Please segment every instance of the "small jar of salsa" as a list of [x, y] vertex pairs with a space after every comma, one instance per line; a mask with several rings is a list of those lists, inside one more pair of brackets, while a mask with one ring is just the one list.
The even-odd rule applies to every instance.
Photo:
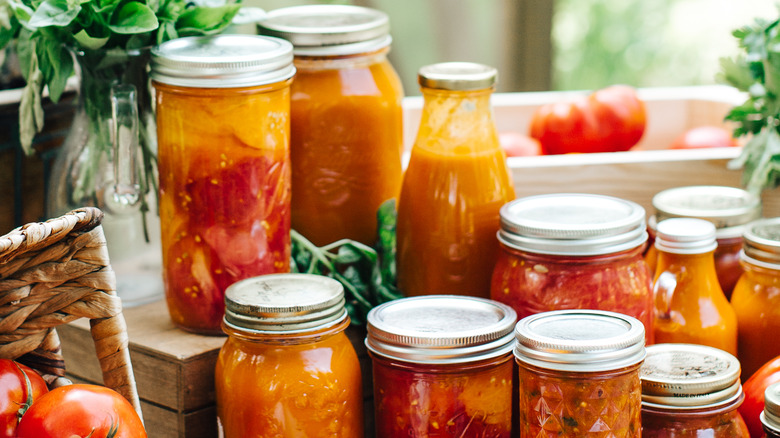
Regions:
[[780, 438], [780, 383], [776, 383], [767, 387], [765, 391], [764, 403], [765, 403], [763, 412], [760, 415], [760, 419], [767, 438]]
[[643, 324], [635, 318], [617, 313], [592, 310], [565, 310], [542, 313], [524, 318], [516, 325], [517, 342], [514, 353], [519, 371], [519, 411], [520, 437], [586, 437], [598, 438], [619, 437], [632, 438], [641, 436], [642, 430], [640, 418], [641, 402], [640, 366], [645, 356], [645, 337]]
[[219, 353], [215, 373], [217, 417], [225, 438], [286, 436], [363, 438], [363, 400], [361, 372], [357, 355], [345, 332], [350, 320], [344, 307], [344, 291], [340, 283], [327, 277], [307, 274], [274, 274], [243, 280], [230, 286], [226, 293], [226, 308], [223, 329], [229, 336]]
[[679, 437], [746, 438], [750, 436], [746, 426], [737, 409], [744, 398], [740, 383], [740, 365], [735, 356], [713, 347], [690, 344], [656, 344], [647, 348], [647, 356], [640, 372], [642, 383], [642, 415], [643, 437], [654, 438]]
[[512, 436], [512, 398], [514, 369], [512, 360], [513, 330], [516, 320], [516, 313], [509, 307], [487, 299], [461, 296], [438, 295], [399, 299], [374, 308], [368, 315], [366, 344], [373, 363], [376, 438], [439, 437], [458, 437], [469, 438], [488, 437], [507, 438]]
[[[761, 199], [743, 189], [723, 186], [688, 186], [664, 190], [654, 196], [652, 202], [655, 212], [648, 220], [649, 234], [654, 237], [656, 224], [668, 218], [683, 217], [703, 219], [712, 222], [716, 229], [717, 248], [714, 255], [718, 279], [725, 295], [729, 299], [742, 271], [739, 255], [742, 248], [742, 234], [745, 225], [761, 216]], [[646, 262], [654, 274], [658, 256], [654, 246], [649, 245], [646, 255]]]
[[653, 309], [652, 280], [642, 255], [647, 238], [644, 209], [636, 203], [608, 196], [581, 194], [555, 194], [521, 198], [504, 205], [500, 210], [501, 226], [498, 237], [501, 249], [492, 276], [491, 298], [511, 306], [521, 318], [542, 312], [569, 309], [592, 309], [618, 312], [637, 318], [645, 325], [649, 344], [652, 340]]

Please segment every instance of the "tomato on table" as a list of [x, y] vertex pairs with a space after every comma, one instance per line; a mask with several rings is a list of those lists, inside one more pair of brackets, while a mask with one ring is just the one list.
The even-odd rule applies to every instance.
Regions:
[[18, 423], [20, 410], [28, 408], [27, 404], [35, 401], [48, 391], [45, 381], [31, 368], [8, 359], [0, 359], [0, 437], [15, 437]]
[[644, 103], [639, 98], [635, 89], [625, 85], [616, 85], [598, 90], [591, 94], [567, 101], [551, 103], [538, 108], [533, 114], [530, 127], [530, 136], [539, 140], [544, 154], [589, 153], [626, 151], [636, 145], [643, 136], [646, 125], [646, 111]]
[[764, 394], [767, 387], [776, 382], [780, 382], [780, 355], [765, 364], [754, 373], [743, 385], [743, 391], [745, 395], [744, 401], [738, 409], [744, 420], [750, 432], [751, 437], [762, 437], [764, 432], [759, 417], [764, 408]]
[[40, 397], [24, 414], [18, 428], [18, 438], [70, 438], [74, 437], [107, 438], [146, 438], [147, 435], [142, 422], [130, 403], [118, 393], [103, 386], [83, 384], [75, 384], [56, 388]]
[[536, 139], [520, 133], [518, 132], [508, 131], [499, 133], [499, 143], [508, 157], [533, 156], [542, 155], [541, 143]]
[[698, 126], [690, 129], [684, 132], [673, 141], [669, 148], [672, 149], [695, 149], [721, 147], [736, 147], [740, 145], [728, 129], [716, 126]]

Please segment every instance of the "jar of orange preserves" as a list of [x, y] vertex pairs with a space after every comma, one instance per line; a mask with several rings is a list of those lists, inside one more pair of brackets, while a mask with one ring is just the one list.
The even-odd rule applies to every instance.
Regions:
[[295, 70], [292, 64], [292, 46], [284, 40], [246, 35], [224, 35], [212, 37], [187, 37], [166, 42], [154, 49], [151, 64], [151, 75], [156, 92], [158, 159], [160, 179], [159, 195], [164, 284], [168, 307], [173, 324], [183, 329], [204, 334], [221, 334], [220, 326], [224, 310], [224, 292], [228, 285], [242, 279], [264, 274], [289, 271], [290, 244], [289, 86]]
[[374, 308], [368, 315], [366, 344], [373, 366], [376, 438], [437, 437], [459, 437], [468, 438], [489, 437], [506, 438], [512, 436], [512, 414], [513, 371], [512, 350], [514, 342], [513, 330], [516, 320], [516, 313], [509, 307], [487, 299], [458, 296], [437, 295], [399, 299]]
[[340, 283], [327, 277], [307, 274], [274, 274], [243, 280], [230, 286], [225, 294], [226, 308], [223, 329], [229, 336], [219, 353], [215, 374], [217, 411], [219, 425], [224, 438], [277, 437], [286, 436], [363, 438], [363, 401], [361, 373], [357, 355], [345, 332], [350, 321], [344, 306], [344, 292]]
[[517, 324], [515, 332], [517, 339], [514, 353], [519, 370], [519, 411], [520, 437], [590, 437], [594, 438], [621, 437], [628, 438], [641, 436], [641, 389], [639, 370], [645, 355], [645, 337], [643, 323], [632, 317], [617, 313], [593, 310], [564, 310], [537, 314], [524, 318]]
[[497, 78], [497, 71], [492, 67], [470, 63], [443, 63], [426, 66], [419, 70], [418, 78], [424, 98], [421, 123], [404, 178], [398, 206], [397, 235], [397, 276], [400, 291], [409, 296], [432, 294], [470, 295], [487, 298], [490, 294], [490, 276], [499, 250], [494, 236], [499, 227], [499, 208], [516, 196], [504, 153], [499, 145], [490, 100]]
[[[669, 218], [680, 217], [698, 218], [712, 222], [716, 229], [716, 240], [718, 245], [714, 253], [716, 271], [720, 285], [726, 297], [730, 298], [735, 285], [743, 271], [741, 267], [739, 254], [742, 248], [742, 235], [745, 225], [761, 216], [761, 203], [760, 198], [743, 189], [721, 186], [690, 186], [668, 189], [660, 192], [654, 196], [652, 202], [655, 212], [648, 220], [649, 233], [654, 239], [656, 223]], [[654, 246], [650, 244], [645, 259], [654, 274], [658, 256]]]
[[400, 79], [387, 58], [392, 39], [389, 33], [389, 21], [386, 14], [377, 10], [349, 5], [305, 5], [274, 10], [258, 25], [259, 32], [288, 40], [293, 44], [297, 74], [292, 86], [291, 117], [292, 198], [292, 227], [320, 247], [345, 237], [370, 245], [376, 240], [376, 212], [383, 201], [398, 197], [402, 176], [402, 106], [403, 91]]
[[501, 207], [501, 229], [498, 234], [501, 249], [492, 276], [491, 298], [509, 305], [523, 318], [541, 312], [569, 309], [593, 309], [619, 312], [637, 318], [645, 325], [648, 343], [652, 342], [653, 302], [650, 276], [642, 255], [647, 237], [644, 209], [636, 203], [608, 196], [581, 194], [554, 194], [520, 198]]
[[764, 403], [765, 403], [763, 412], [760, 415], [760, 419], [767, 438], [780, 438], [780, 383], [774, 383], [776, 384], [769, 385], [765, 391]]
[[642, 435], [646, 438], [688, 437], [693, 438], [705, 437], [714, 438], [750, 438], [749, 431], [737, 409], [744, 398], [740, 382], [740, 363], [734, 356], [716, 348], [689, 344], [656, 344], [647, 348], [647, 356], [640, 372], [642, 383]]
[[738, 352], [737, 356], [742, 364], [743, 374], [746, 378], [752, 375], [764, 364], [780, 354], [780, 344], [775, 337], [780, 331], [780, 217], [754, 221], [747, 226], [744, 233], [744, 249], [741, 255], [744, 272], [738, 282], [730, 303], [736, 313], [738, 325]]
[[658, 223], [656, 239], [654, 244], [658, 253], [658, 262], [654, 283], [655, 307], [655, 343], [685, 343], [706, 345], [724, 350], [733, 355], [737, 355], [737, 320], [734, 310], [722, 292], [716, 273], [713, 253], [716, 248], [716, 229], [711, 222], [693, 218], [671, 218]]

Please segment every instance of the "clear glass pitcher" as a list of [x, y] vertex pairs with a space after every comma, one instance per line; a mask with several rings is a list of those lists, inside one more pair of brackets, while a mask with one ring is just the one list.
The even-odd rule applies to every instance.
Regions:
[[96, 206], [104, 211], [103, 227], [105, 232], [112, 266], [117, 275], [117, 291], [125, 307], [150, 302], [163, 297], [159, 227], [157, 200], [156, 135], [148, 73], [149, 49], [127, 50], [112, 49], [74, 52], [80, 83], [79, 105], [73, 123], [53, 166], [47, 192], [47, 216], [55, 216], [81, 206]]

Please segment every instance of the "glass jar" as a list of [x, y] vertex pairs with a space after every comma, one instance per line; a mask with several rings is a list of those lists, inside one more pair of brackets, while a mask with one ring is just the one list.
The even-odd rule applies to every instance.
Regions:
[[388, 16], [380, 11], [362, 7], [343, 5], [307, 5], [272, 10], [258, 26], [260, 33], [285, 39], [293, 43], [297, 73], [292, 85], [291, 116], [292, 202], [292, 227], [319, 247], [346, 237], [372, 246], [376, 239], [376, 211], [384, 201], [399, 196], [402, 176], [402, 105], [403, 91], [400, 79], [387, 58], [391, 42]]
[[289, 272], [290, 244], [289, 86], [295, 70], [292, 64], [292, 46], [284, 40], [248, 35], [225, 35], [213, 37], [187, 37], [166, 42], [153, 50], [152, 77], [156, 93], [160, 180], [159, 196], [162, 238], [163, 272], [168, 309], [175, 325], [186, 330], [206, 334], [221, 334], [220, 326], [224, 309], [224, 292], [228, 285], [242, 279], [269, 273]]
[[641, 437], [641, 389], [639, 370], [645, 355], [643, 323], [632, 317], [618, 313], [592, 310], [563, 310], [537, 314], [524, 318], [517, 324], [515, 332], [517, 339], [514, 353], [519, 370], [519, 411], [520, 437]]
[[399, 288], [405, 295], [451, 294], [490, 297], [490, 277], [498, 252], [495, 234], [499, 227], [499, 208], [515, 197], [514, 191], [504, 152], [499, 145], [490, 100], [497, 76], [495, 68], [473, 63], [444, 63], [421, 67], [418, 77], [424, 100], [421, 123], [404, 178], [398, 206], [397, 235], [397, 271]]
[[[648, 220], [649, 233], [654, 237], [654, 229], [657, 223], [668, 218], [681, 217], [697, 218], [710, 221], [715, 225], [717, 245], [714, 255], [717, 276], [722, 289], [727, 298], [730, 298], [737, 281], [742, 273], [739, 258], [739, 254], [742, 248], [742, 233], [745, 225], [761, 216], [761, 202], [760, 198], [742, 189], [723, 186], [690, 186], [668, 189], [660, 192], [654, 196], [652, 202], [655, 212]], [[646, 256], [647, 263], [653, 274], [657, 263], [657, 250], [650, 244]]]
[[732, 438], [750, 438], [747, 427], [737, 409], [744, 398], [740, 383], [740, 363], [734, 356], [716, 348], [689, 344], [656, 344], [647, 348], [647, 356], [640, 372], [642, 383], [642, 433], [645, 438], [689, 437]]
[[471, 297], [440, 295], [399, 299], [374, 308], [368, 315], [366, 344], [373, 363], [375, 417], [377, 438], [404, 438], [412, 436], [449, 437], [510, 437], [512, 432], [512, 399], [514, 367], [511, 359], [514, 340], [512, 332], [516, 319], [516, 313], [507, 306], [485, 299]]
[[607, 196], [583, 194], [555, 194], [520, 198], [501, 207], [501, 229], [498, 234], [501, 249], [492, 276], [491, 298], [509, 305], [523, 318], [541, 312], [570, 309], [593, 309], [619, 312], [637, 318], [645, 325], [648, 343], [652, 342], [653, 302], [650, 276], [642, 256], [647, 237], [644, 208], [635, 203]]
[[704, 220], [691, 218], [671, 218], [658, 223], [656, 239], [654, 244], [658, 253], [658, 262], [654, 283], [655, 305], [655, 343], [685, 343], [706, 345], [724, 350], [733, 355], [737, 355], [737, 323], [736, 314], [721, 290], [716, 273], [713, 253], [717, 244], [715, 239], [716, 231], [712, 223]]
[[767, 438], [780, 438], [780, 383], [776, 383], [767, 387], [765, 391], [764, 404], [764, 410], [760, 415], [760, 419]]
[[262, 436], [291, 436], [363, 438], [363, 401], [361, 373], [357, 355], [345, 332], [350, 321], [344, 306], [344, 292], [340, 283], [327, 277], [307, 274], [274, 274], [243, 280], [229, 286], [225, 296], [226, 308], [223, 329], [229, 336], [219, 353], [215, 374], [217, 413], [219, 425], [223, 438], [238, 438]]
[[775, 337], [780, 331], [780, 217], [755, 221], [747, 226], [744, 233], [744, 250], [741, 255], [744, 272], [735, 287], [731, 302], [737, 317], [738, 327], [738, 358], [742, 364], [743, 374], [746, 378], [752, 375], [763, 365], [780, 354], [780, 344]]

